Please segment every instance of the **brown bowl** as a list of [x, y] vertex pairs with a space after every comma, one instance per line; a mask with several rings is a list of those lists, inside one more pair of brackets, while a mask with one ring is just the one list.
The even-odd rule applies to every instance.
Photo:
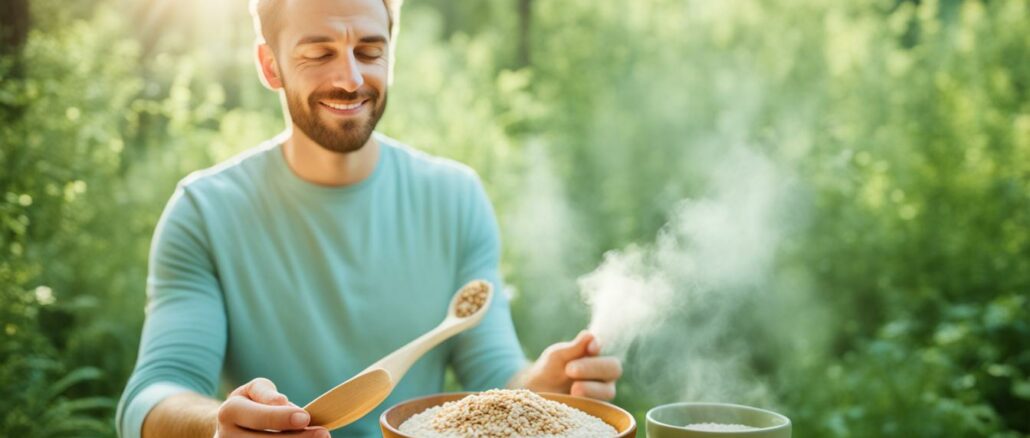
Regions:
[[[634, 417], [624, 410], [612, 404], [597, 400], [554, 393], [538, 393], [545, 399], [556, 401], [580, 410], [598, 418], [615, 428], [618, 433], [617, 438], [635, 438], [636, 424]], [[452, 393], [439, 394], [408, 400], [397, 404], [383, 412], [380, 418], [380, 424], [382, 432], [384, 438], [418, 438], [403, 434], [399, 430], [401, 424], [411, 417], [427, 409], [452, 401], [458, 400], [474, 393], [468, 392]]]

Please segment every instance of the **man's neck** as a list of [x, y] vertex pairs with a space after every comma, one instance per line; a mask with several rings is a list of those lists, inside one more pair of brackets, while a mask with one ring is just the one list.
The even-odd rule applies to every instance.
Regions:
[[374, 136], [369, 138], [363, 147], [356, 151], [348, 153], [339, 153], [330, 151], [311, 140], [298, 127], [293, 127], [291, 134], [283, 144], [282, 153], [291, 171], [300, 178], [308, 182], [319, 185], [334, 187], [351, 185], [362, 181], [371, 175], [375, 168], [379, 158], [379, 145]]

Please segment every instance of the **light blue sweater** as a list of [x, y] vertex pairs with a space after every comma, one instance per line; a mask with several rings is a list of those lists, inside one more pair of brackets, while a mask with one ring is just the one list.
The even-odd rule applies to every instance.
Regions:
[[[259, 376], [271, 379], [290, 400], [301, 406], [438, 324], [444, 318], [450, 297], [461, 285], [475, 278], [488, 279], [500, 292], [498, 231], [494, 214], [477, 175], [464, 165], [427, 155], [376, 133], [382, 152], [371, 176], [354, 185], [332, 188], [306, 183], [291, 172], [282, 154], [280, 139], [274, 139], [230, 161], [184, 178], [169, 202], [156, 229], [151, 250], [147, 286], [148, 304], [137, 363], [119, 404], [116, 420], [120, 437], [139, 437], [144, 417], [157, 402], [186, 390], [219, 397], [220, 380], [232, 388]], [[379, 437], [378, 416], [394, 403], [442, 390], [446, 365], [451, 365], [466, 390], [481, 390], [502, 386], [526, 363], [514, 331], [507, 299], [500, 293], [482, 324], [431, 351], [411, 368], [389, 398], [377, 409], [354, 424], [334, 432], [333, 437]]]

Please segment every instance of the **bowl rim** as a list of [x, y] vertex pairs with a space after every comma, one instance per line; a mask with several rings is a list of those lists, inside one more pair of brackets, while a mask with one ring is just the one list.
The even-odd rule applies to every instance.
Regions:
[[[395, 408], [403, 404], [412, 403], [422, 400], [437, 397], [448, 395], [459, 395], [463, 396], [451, 401], [455, 401], [470, 395], [480, 393], [485, 391], [458, 391], [454, 392], [441, 392], [418, 397], [405, 400], [397, 403], [384, 410], [379, 417], [380, 426], [388, 428], [390, 432], [401, 436], [405, 436], [400, 430], [389, 423], [386, 419], [387, 414]], [[589, 402], [605, 405], [618, 411], [629, 419], [628, 427], [623, 430], [615, 430], [620, 436], [629, 431], [635, 430], [637, 426], [636, 418], [626, 410], [612, 403], [601, 400], [561, 393], [532, 391], [542, 396], [547, 395], [556, 396], [559, 398], [577, 399]], [[567, 404], [557, 400], [552, 400], [560, 403]]]
[[783, 429], [790, 428], [792, 424], [790, 419], [784, 415], [768, 410], [740, 404], [712, 402], [678, 402], [655, 406], [647, 411], [645, 417], [647, 422], [677, 430], [688, 431], [698, 431], [695, 429], [689, 429], [684, 426], [673, 425], [654, 419], [654, 413], [659, 410], [681, 407], [696, 406], [721, 407], [726, 407], [740, 409], [757, 412], [770, 415], [783, 421], [782, 424], [745, 431], [734, 431], [733, 433], [747, 434], [748, 433], [760, 433]]

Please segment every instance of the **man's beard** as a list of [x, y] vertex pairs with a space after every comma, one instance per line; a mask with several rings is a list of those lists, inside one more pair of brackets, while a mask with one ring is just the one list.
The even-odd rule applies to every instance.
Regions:
[[[312, 140], [329, 151], [340, 153], [347, 153], [359, 150], [367, 143], [385, 110], [386, 102], [386, 94], [380, 95], [374, 88], [350, 93], [339, 89], [310, 95], [306, 101], [300, 96], [290, 93], [287, 88], [286, 96], [289, 112], [294, 124]], [[365, 105], [371, 105], [371, 114], [368, 118], [355, 117], [333, 123], [322, 120], [318, 115], [318, 111], [322, 110], [320, 100], [349, 101], [366, 100]]]

